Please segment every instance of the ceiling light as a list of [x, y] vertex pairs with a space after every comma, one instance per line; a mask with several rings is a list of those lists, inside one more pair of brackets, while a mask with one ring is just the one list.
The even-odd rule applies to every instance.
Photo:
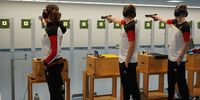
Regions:
[[179, 3], [184, 1], [178, 0], [170, 0], [166, 1], [166, 2]]

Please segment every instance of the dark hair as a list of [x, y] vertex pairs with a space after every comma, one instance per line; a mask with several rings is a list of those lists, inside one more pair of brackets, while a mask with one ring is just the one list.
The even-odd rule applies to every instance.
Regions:
[[60, 21], [61, 15], [61, 13], [59, 11], [59, 7], [56, 5], [51, 4], [46, 6], [46, 11], [48, 12], [49, 18], [52, 22], [56, 22]]
[[135, 18], [136, 16], [136, 9], [134, 5], [126, 5], [128, 6], [124, 6], [123, 11], [123, 16], [126, 17]]
[[187, 7], [186, 5], [177, 5], [175, 11], [174, 12], [174, 16], [177, 17], [182, 16], [187, 17], [188, 16]]
[[45, 19], [47, 19], [49, 17], [48, 13], [46, 9], [44, 9], [42, 13], [42, 17]]

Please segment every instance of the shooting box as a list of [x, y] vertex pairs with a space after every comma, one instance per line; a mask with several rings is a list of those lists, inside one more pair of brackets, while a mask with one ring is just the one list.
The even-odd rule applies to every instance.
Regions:
[[144, 53], [146, 54], [139, 54], [138, 57], [138, 65], [140, 72], [147, 73], [154, 73], [167, 72], [167, 66], [168, 60], [166, 55], [158, 54], [154, 55], [156, 54]]
[[200, 70], [200, 54], [193, 54], [191, 55], [187, 54], [186, 59], [187, 57], [186, 68], [187, 69]]
[[[45, 80], [46, 78], [45, 79], [44, 65], [43, 66], [42, 59], [40, 58], [33, 58], [32, 61], [32, 72], [31, 77], [37, 80]], [[63, 58], [64, 64], [64, 65], [63, 69], [61, 73], [62, 77], [63, 80], [68, 78], [68, 62], [66, 58]]]
[[88, 74], [89, 75], [93, 75], [100, 76], [119, 75], [119, 60], [118, 56], [111, 54], [105, 54], [103, 55], [101, 56], [103, 57], [97, 57], [93, 55], [88, 55], [87, 58], [87, 66], [86, 70]]

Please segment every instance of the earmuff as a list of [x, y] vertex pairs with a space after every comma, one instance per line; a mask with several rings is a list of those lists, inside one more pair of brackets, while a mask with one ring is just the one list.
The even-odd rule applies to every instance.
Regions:
[[47, 19], [50, 15], [52, 12], [50, 8], [48, 7], [47, 6], [45, 10], [44, 8], [42, 15], [44, 19]]
[[127, 11], [128, 10], [123, 10], [123, 16], [126, 17], [128, 16]]
[[130, 16], [134, 18], [136, 17], [136, 14], [135, 9], [131, 9], [125, 8], [124, 9], [122, 13], [124, 17], [126, 17]]
[[45, 19], [47, 19], [49, 16], [49, 14], [45, 8], [42, 13], [42, 17]]

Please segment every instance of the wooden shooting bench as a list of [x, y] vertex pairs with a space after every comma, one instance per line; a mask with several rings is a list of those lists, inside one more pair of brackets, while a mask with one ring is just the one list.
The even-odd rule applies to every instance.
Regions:
[[[167, 70], [168, 60], [167, 55], [163, 55], [157, 56], [160, 54], [142, 53], [138, 55], [138, 63], [139, 73], [143, 73], [143, 93], [141, 94], [141, 98], [145, 100], [163, 100], [167, 99], [167, 95], [165, 95], [164, 90], [164, 74], [166, 74]], [[149, 91], [149, 76], [152, 75], [157, 75], [159, 76], [158, 85], [158, 90]]]
[[[46, 82], [45, 73], [44, 75], [44, 70], [41, 58], [33, 58], [32, 61], [32, 73], [28, 75], [27, 79], [28, 81], [28, 100], [33, 100], [32, 89], [33, 82], [34, 83], [42, 83]], [[68, 76], [68, 63], [67, 59], [63, 58], [64, 62], [64, 67], [61, 73], [62, 77], [63, 81], [64, 79], [65, 85], [65, 95], [66, 100], [70, 100], [70, 78]]]
[[[117, 77], [119, 77], [119, 65], [118, 56], [111, 54], [104, 54], [106, 55], [102, 55], [102, 57], [97, 57], [93, 55], [88, 55], [87, 58], [87, 62], [86, 60], [87, 65], [86, 69], [87, 70], [83, 71], [83, 100], [117, 100]], [[94, 95], [94, 83], [95, 79], [101, 79], [103, 78], [112, 78], [112, 94], [96, 95]]]
[[[188, 85], [190, 96], [200, 96], [200, 54], [196, 54], [190, 55], [188, 53], [187, 58], [188, 62], [186, 62], [186, 68], [188, 72], [188, 76], [187, 79]], [[195, 77], [195, 72], [196, 74], [196, 80]]]

